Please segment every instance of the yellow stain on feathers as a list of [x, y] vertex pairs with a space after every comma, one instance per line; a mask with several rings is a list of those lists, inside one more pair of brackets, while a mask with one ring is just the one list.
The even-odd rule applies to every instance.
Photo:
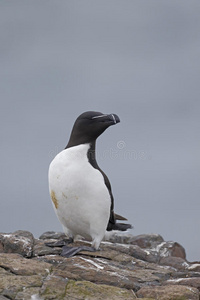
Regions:
[[51, 198], [53, 202], [56, 209], [58, 209], [58, 201], [55, 195], [55, 193], [52, 189], [51, 194]]

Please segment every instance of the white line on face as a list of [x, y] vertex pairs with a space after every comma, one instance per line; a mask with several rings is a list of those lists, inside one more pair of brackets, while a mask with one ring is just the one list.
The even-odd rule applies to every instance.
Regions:
[[92, 119], [99, 118], [107, 116], [107, 114], [102, 114], [104, 115], [96, 116], [92, 117]]

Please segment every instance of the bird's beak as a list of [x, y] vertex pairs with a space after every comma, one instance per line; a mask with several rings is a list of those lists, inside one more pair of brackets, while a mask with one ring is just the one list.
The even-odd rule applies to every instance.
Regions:
[[100, 123], [101, 122], [104, 122], [109, 124], [110, 125], [114, 125], [120, 122], [120, 121], [119, 117], [115, 114], [102, 114], [98, 116], [95, 116], [91, 119], [98, 119]]
[[119, 117], [115, 114], [112, 114], [108, 115], [108, 116], [111, 122], [112, 121], [113, 122], [112, 125], [114, 125], [120, 122], [120, 121]]

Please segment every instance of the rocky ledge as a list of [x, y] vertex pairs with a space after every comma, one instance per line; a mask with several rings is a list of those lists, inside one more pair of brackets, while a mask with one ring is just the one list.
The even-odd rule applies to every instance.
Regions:
[[[55, 242], [66, 238], [63, 233], [47, 232], [41, 235], [40, 239], [35, 239], [31, 233], [26, 231], [18, 231], [8, 234], [0, 233], [0, 300], [13, 299], [37, 300], [42, 299], [112, 299], [116, 300], [121, 299], [138, 299], [136, 298], [167, 300], [199, 299], [200, 293], [200, 262], [191, 263], [186, 260], [186, 256], [184, 248], [179, 244], [175, 242], [165, 242], [161, 236], [156, 234], [135, 236], [128, 234], [119, 234], [115, 233], [109, 240], [101, 243], [101, 250], [94, 252], [80, 252], [76, 256], [69, 258], [60, 257], [61, 248], [57, 247], [52, 248], [45, 245], [48, 242]], [[88, 243], [81, 240], [74, 243], [77, 246]]]

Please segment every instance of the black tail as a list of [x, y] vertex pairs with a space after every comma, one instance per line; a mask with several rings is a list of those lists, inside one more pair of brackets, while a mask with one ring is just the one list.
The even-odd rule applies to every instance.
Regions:
[[107, 231], [117, 230], [121, 231], [125, 231], [132, 228], [134, 227], [130, 224], [120, 223], [115, 222], [117, 223], [114, 224], [109, 222], [108, 226], [107, 227]]
[[130, 224], [120, 223], [116, 223], [115, 225], [116, 229], [112, 229], [114, 230], [125, 231], [129, 229], [132, 229], [134, 227]]

